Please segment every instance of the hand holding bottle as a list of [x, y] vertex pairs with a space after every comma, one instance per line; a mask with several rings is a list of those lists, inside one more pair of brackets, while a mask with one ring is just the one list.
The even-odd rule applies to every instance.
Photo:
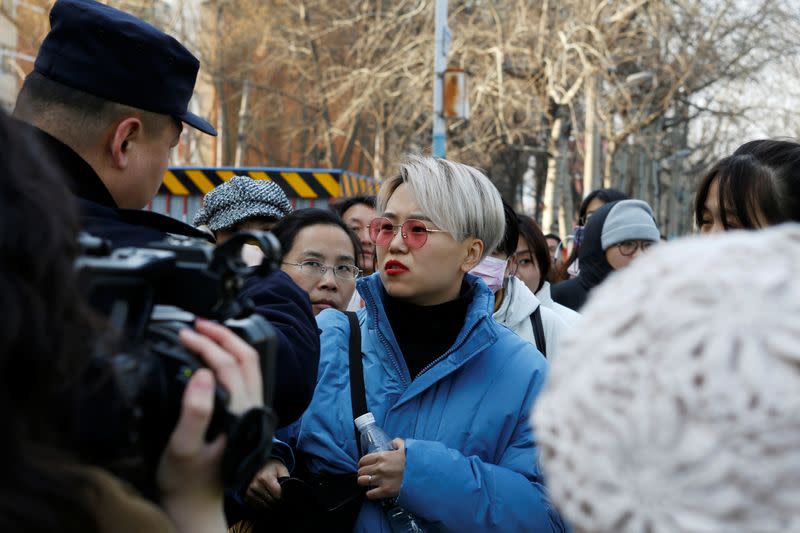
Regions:
[[402, 439], [397, 438], [390, 442], [395, 449], [390, 451], [382, 451], [368, 454], [362, 457], [358, 465], [358, 484], [367, 487], [373, 487], [365, 493], [369, 500], [378, 500], [397, 497], [400, 493], [400, 489], [402, 484], [405, 465], [405, 445]]
[[370, 411], [354, 420], [360, 434], [361, 451], [366, 454], [359, 460], [358, 485], [372, 487], [365, 495], [371, 500], [380, 500], [387, 517], [391, 533], [422, 533], [423, 529], [419, 526], [415, 517], [397, 504], [396, 498], [400, 493], [405, 465], [405, 445], [404, 440], [397, 438], [391, 441], [384, 431], [376, 424], [374, 416]]

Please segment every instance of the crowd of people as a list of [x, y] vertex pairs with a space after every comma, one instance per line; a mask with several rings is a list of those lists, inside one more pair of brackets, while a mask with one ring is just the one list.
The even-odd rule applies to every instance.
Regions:
[[[800, 143], [789, 140], [751, 140], [714, 165], [698, 183], [694, 215], [698, 235], [664, 243], [652, 207], [611, 188], [592, 191], [581, 204], [567, 257], [561, 236], [545, 233], [534, 219], [513, 209], [482, 170], [457, 162], [412, 154], [397, 163], [397, 174], [383, 181], [378, 195], [345, 198], [325, 209], [294, 209], [279, 185], [238, 175], [207, 194], [191, 225], [141, 209], [154, 197], [184, 124], [215, 136], [212, 125], [187, 110], [200, 64], [178, 41], [133, 16], [91, 0], [58, 0], [51, 11], [51, 28], [18, 97], [14, 118], [0, 114], [0, 167], [5, 185], [0, 194], [0, 298], [5, 314], [0, 324], [0, 407], [7, 425], [0, 455], [0, 531], [165, 532], [359, 531], [660, 532], [800, 531], [800, 408]], [[174, 340], [202, 363], [199, 369], [178, 372], [183, 388], [148, 491], [107, 466], [101, 454], [83, 447], [83, 431], [114, 444], [118, 428], [102, 407], [84, 410], [87, 393], [109, 382], [124, 395], [123, 379], [91, 372], [114, 341], [117, 310], [105, 317], [84, 300], [76, 269], [81, 231], [103, 239], [107, 248], [146, 247], [167, 240], [222, 246], [240, 231], [273, 233], [282, 250], [273, 272], [250, 269], [239, 287], [238, 302], [273, 325], [275, 375], [266, 376], [261, 354], [225, 325], [198, 316]], [[233, 433], [209, 439], [221, 403], [240, 428], [270, 408], [276, 419], [270, 450], [243, 480], [228, 478], [230, 457], [254, 451], [234, 449]], [[356, 420], [366, 415], [392, 439], [383, 451], [369, 453]], [[266, 260], [262, 248], [245, 244], [240, 262], [255, 267]], [[263, 392], [274, 377], [274, 401]]]

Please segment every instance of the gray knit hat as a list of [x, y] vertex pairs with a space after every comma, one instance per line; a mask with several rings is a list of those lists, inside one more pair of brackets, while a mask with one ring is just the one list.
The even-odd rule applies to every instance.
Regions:
[[214, 232], [227, 229], [241, 222], [255, 217], [272, 218], [279, 220], [291, 213], [292, 207], [285, 193], [276, 183], [266, 180], [255, 180], [246, 176], [235, 176], [228, 181], [218, 186], [206, 194], [204, 200], [204, 206], [195, 216], [193, 222], [195, 226], [205, 225]]
[[636, 240], [659, 241], [660, 233], [655, 223], [651, 207], [646, 202], [639, 200], [623, 200], [618, 202], [610, 210], [604, 222], [601, 237], [601, 245], [603, 250], [621, 242], [629, 240]]

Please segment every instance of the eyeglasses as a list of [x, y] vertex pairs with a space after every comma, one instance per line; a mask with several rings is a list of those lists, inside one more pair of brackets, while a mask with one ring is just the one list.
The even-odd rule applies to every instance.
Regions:
[[317, 261], [305, 261], [301, 263], [284, 262], [281, 264], [291, 265], [296, 267], [302, 272], [307, 275], [317, 277], [322, 277], [330, 269], [337, 278], [348, 280], [355, 280], [363, 271], [354, 265], [326, 265]]
[[517, 273], [519, 267], [519, 263], [516, 256], [512, 254], [507, 260], [505, 277], [514, 277]]
[[643, 250], [641, 252], [645, 252], [656, 243], [653, 241], [644, 241], [628, 240], [619, 243], [616, 245], [619, 249], [620, 253], [624, 256], [631, 256], [639, 249]]
[[387, 246], [393, 239], [399, 227], [403, 239], [410, 248], [417, 249], [425, 245], [429, 233], [449, 233], [445, 230], [431, 229], [426, 226], [424, 221], [416, 219], [408, 219], [401, 224], [393, 224], [388, 218], [383, 217], [373, 219], [368, 226], [371, 241], [378, 246]]

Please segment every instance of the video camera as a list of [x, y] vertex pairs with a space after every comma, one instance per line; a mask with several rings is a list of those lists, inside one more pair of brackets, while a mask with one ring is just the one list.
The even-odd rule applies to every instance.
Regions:
[[[276, 341], [274, 331], [266, 319], [254, 313], [252, 304], [238, 297], [247, 277], [265, 275], [278, 268], [282, 254], [277, 239], [269, 232], [241, 232], [218, 247], [197, 239], [174, 237], [140, 248], [122, 248], [111, 251], [105, 242], [86, 234], [79, 236], [83, 253], [75, 262], [78, 283], [90, 306], [106, 319], [117, 336], [112, 347], [101, 345], [86, 376], [83, 396], [79, 406], [79, 446], [84, 452], [84, 460], [106, 468], [156, 498], [155, 475], [159, 461], [178, 419], [183, 395], [188, 380], [204, 363], [180, 343], [178, 332], [185, 327], [192, 327], [195, 317], [199, 316], [223, 323], [259, 352], [264, 392], [264, 409], [255, 409], [238, 417], [227, 410], [229, 395], [221, 385], [216, 386], [214, 411], [205, 439], [209, 442], [222, 433], [228, 436], [222, 463], [222, 477], [226, 487], [245, 487], [269, 456], [276, 419], [271, 409], [274, 385]], [[248, 267], [241, 258], [243, 244], [256, 244], [265, 256], [258, 267]]]

